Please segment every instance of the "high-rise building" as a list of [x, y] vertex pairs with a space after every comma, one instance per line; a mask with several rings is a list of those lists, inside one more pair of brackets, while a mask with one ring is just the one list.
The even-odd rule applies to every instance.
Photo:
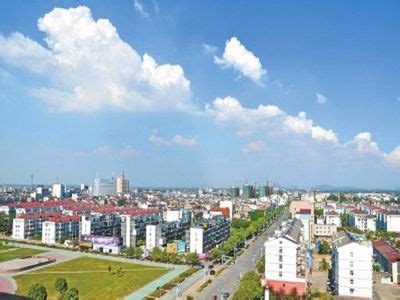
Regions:
[[243, 198], [246, 199], [255, 198], [255, 191], [253, 185], [248, 184], [244, 184], [246, 185], [243, 185]]
[[122, 173], [122, 175], [118, 177], [117, 176], [116, 185], [116, 190], [117, 194], [125, 194], [129, 193], [129, 180], [125, 179], [124, 173]]
[[98, 196], [96, 197], [110, 195], [115, 195], [116, 191], [116, 184], [114, 179], [104, 179], [96, 177], [94, 181], [93, 192], [93, 196]]
[[236, 198], [240, 196], [240, 191], [239, 187], [231, 187], [229, 190], [229, 196], [233, 198]]
[[52, 189], [52, 196], [57, 198], [60, 199], [64, 198], [65, 193], [65, 189], [64, 185], [63, 185], [59, 183], [55, 183], [57, 184], [53, 184]]

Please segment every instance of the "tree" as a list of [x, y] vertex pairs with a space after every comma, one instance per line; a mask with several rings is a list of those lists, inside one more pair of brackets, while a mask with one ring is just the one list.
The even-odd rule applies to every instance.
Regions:
[[60, 292], [61, 296], [68, 290], [68, 287], [67, 282], [65, 278], [58, 278], [55, 283], [55, 285], [54, 285], [57, 291]]
[[197, 265], [199, 263], [199, 259], [197, 253], [195, 253], [191, 252], [187, 254], [185, 260], [186, 258], [186, 262], [191, 265]]
[[263, 274], [265, 271], [265, 255], [263, 255], [259, 261], [258, 261], [256, 265], [257, 271], [261, 274]]
[[347, 213], [343, 213], [341, 216], [341, 225], [344, 227], [349, 226], [349, 215]]
[[4, 234], [10, 235], [12, 232], [13, 219], [15, 218], [15, 213], [11, 213], [8, 215], [3, 212], [1, 212], [0, 215], [0, 232]]
[[112, 268], [111, 266], [108, 266], [108, 272], [111, 272]]
[[252, 271], [244, 274], [241, 280], [237, 290], [233, 296], [233, 300], [240, 300], [245, 299], [260, 300], [263, 298], [264, 294], [264, 290], [262, 286], [261, 285], [260, 277], [259, 276], [256, 272]]
[[326, 260], [327, 259], [323, 258], [320, 264], [320, 268], [324, 271], [330, 270], [329, 269], [330, 265], [329, 264]]
[[28, 293], [28, 297], [34, 300], [46, 300], [47, 298], [47, 291], [44, 285], [38, 283], [30, 286]]
[[319, 254], [330, 254], [331, 251], [330, 246], [328, 242], [324, 240], [320, 245], [318, 250]]
[[76, 288], [72, 288], [68, 290], [64, 295], [62, 299], [65, 300], [78, 300], [79, 298], [79, 292]]

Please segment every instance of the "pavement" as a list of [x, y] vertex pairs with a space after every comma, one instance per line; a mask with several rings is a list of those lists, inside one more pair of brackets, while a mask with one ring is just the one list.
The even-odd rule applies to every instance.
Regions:
[[240, 282], [240, 276], [247, 272], [255, 269], [255, 265], [264, 253], [264, 243], [269, 236], [280, 226], [282, 221], [288, 218], [289, 214], [286, 209], [271, 226], [254, 242], [244, 251], [244, 253], [237, 258], [235, 264], [231, 265], [225, 270], [218, 277], [214, 278], [211, 284], [203, 290], [203, 292], [195, 299], [204, 300], [210, 300], [216, 294], [219, 298], [222, 293], [229, 293], [231, 299]]

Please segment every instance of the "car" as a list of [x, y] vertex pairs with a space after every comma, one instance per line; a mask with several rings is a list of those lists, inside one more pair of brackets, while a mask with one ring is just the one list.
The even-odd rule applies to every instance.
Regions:
[[211, 275], [215, 275], [216, 272], [214, 270], [210, 270], [209, 274]]
[[224, 292], [226, 293], [223, 293], [223, 297], [224, 299], [228, 299], [230, 295], [228, 292]]
[[218, 300], [218, 297], [215, 293], [212, 297], [212, 300]]
[[214, 265], [212, 264], [211, 263], [208, 267], [209, 269], [213, 269]]

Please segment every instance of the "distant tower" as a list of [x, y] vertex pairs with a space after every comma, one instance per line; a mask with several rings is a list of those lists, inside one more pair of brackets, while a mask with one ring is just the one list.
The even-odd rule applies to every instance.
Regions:
[[34, 175], [32, 172], [30, 176], [31, 186], [31, 190], [33, 190], [33, 185]]

